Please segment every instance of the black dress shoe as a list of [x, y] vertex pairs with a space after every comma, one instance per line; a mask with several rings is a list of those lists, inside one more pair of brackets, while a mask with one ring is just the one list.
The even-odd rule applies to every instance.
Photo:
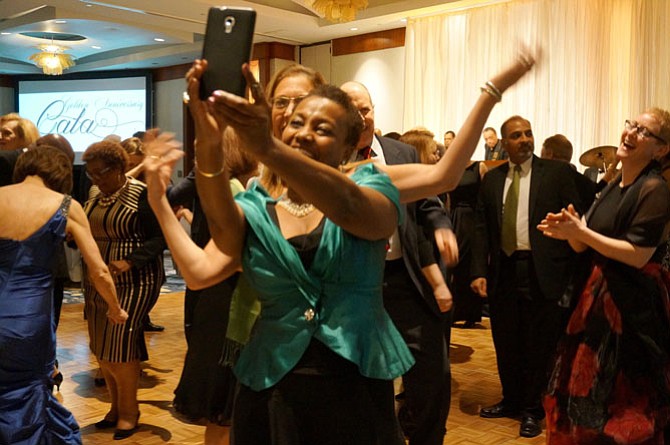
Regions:
[[118, 428], [114, 430], [113, 440], [122, 440], [132, 436], [138, 429], [140, 415], [139, 411], [136, 418], [136, 422], [134, 427], [129, 429], [122, 429]]
[[144, 325], [144, 331], [147, 332], [161, 332], [165, 330], [164, 326], [153, 324], [155, 323], [149, 322]]
[[517, 407], [506, 404], [504, 402], [500, 402], [492, 406], [486, 407], [481, 409], [479, 415], [483, 418], [490, 418], [513, 417], [518, 415], [519, 411]]
[[541, 434], [542, 430], [540, 423], [540, 420], [529, 416], [523, 416], [520, 427], [520, 436], [523, 437], [530, 438], [535, 437]]
[[113, 421], [111, 420], [104, 419], [100, 421], [95, 423], [94, 425], [96, 429], [105, 429], [112, 428], [116, 426], [117, 422], [116, 420]]

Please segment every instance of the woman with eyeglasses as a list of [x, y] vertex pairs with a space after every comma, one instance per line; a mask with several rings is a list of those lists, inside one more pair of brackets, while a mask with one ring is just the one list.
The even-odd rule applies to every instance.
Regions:
[[162, 255], [165, 245], [161, 230], [146, 200], [146, 185], [125, 175], [129, 155], [118, 142], [103, 141], [90, 145], [81, 158], [85, 163], [86, 174], [93, 183], [88, 200], [84, 206], [95, 240], [113, 276], [121, 306], [128, 312], [129, 318], [122, 327], [111, 325], [105, 318], [107, 306], [88, 278], [84, 278], [85, 312], [88, 324], [91, 350], [98, 360], [110, 395], [111, 407], [103, 419], [95, 424], [96, 429], [115, 428], [114, 440], [123, 439], [133, 434], [137, 428], [140, 414], [137, 399], [137, 390], [140, 373], [140, 361], [147, 360], [148, 355], [144, 337], [143, 320], [156, 302], [165, 278]]
[[559, 349], [544, 404], [547, 415], [547, 443], [552, 444], [662, 444], [670, 413], [670, 303], [668, 297], [669, 274], [661, 268], [670, 217], [670, 190], [660, 171], [659, 161], [668, 154], [670, 137], [670, 112], [652, 107], [633, 120], [626, 120], [617, 152], [622, 167], [618, 176], [609, 183], [584, 217], [580, 218], [572, 206], [557, 214], [550, 214], [538, 227], [547, 236], [568, 241], [574, 250], [591, 256], [592, 267], [574, 283], [578, 298]]
[[[299, 64], [292, 64], [285, 67], [276, 73], [268, 85], [266, 91], [266, 96], [271, 107], [271, 123], [273, 136], [280, 138], [282, 133], [295, 109], [300, 102], [314, 88], [325, 84], [325, 80], [319, 72]], [[261, 180], [263, 184], [272, 196], [279, 197], [284, 191], [284, 187], [279, 177], [270, 170], [263, 168]]]

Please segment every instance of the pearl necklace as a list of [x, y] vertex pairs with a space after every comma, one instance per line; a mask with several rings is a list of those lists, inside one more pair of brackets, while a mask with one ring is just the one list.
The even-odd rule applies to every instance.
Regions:
[[290, 214], [298, 218], [302, 218], [308, 215], [313, 212], [315, 208], [313, 204], [307, 203], [296, 203], [291, 200], [288, 197], [284, 196], [276, 204], [281, 207], [285, 210]]
[[113, 193], [109, 195], [105, 195], [101, 191], [98, 200], [98, 205], [104, 208], [108, 207], [114, 203], [129, 183], [127, 178], [123, 186]]

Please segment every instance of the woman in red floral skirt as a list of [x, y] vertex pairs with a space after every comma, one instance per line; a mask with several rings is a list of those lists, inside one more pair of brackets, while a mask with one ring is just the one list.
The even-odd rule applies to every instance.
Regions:
[[670, 190], [659, 172], [658, 160], [668, 153], [670, 137], [670, 113], [654, 107], [626, 123], [617, 153], [622, 165], [620, 176], [610, 183], [582, 220], [571, 207], [558, 214], [549, 214], [539, 227], [547, 236], [567, 240], [577, 252], [587, 251], [592, 257], [583, 288], [576, 286], [581, 292], [560, 345], [544, 403], [547, 416], [547, 444], [662, 444], [670, 413], [670, 305], [668, 297], [669, 276], [661, 268], [670, 217]]

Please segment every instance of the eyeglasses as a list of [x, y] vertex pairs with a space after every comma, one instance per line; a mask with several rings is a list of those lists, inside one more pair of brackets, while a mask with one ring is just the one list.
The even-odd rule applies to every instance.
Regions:
[[641, 125], [637, 121], [625, 120], [625, 127], [627, 131], [631, 131], [635, 129], [640, 136], [647, 138], [651, 137], [663, 143], [664, 144], [668, 144], [665, 140], [659, 136], [653, 133], [646, 127]]
[[272, 106], [277, 109], [286, 109], [292, 102], [296, 106], [308, 95], [300, 95], [302, 96], [291, 97], [285, 96], [281, 96], [275, 97], [272, 101]]
[[102, 178], [105, 175], [110, 172], [112, 168], [111, 167], [107, 167], [97, 172], [89, 172], [87, 169], [85, 172], [86, 176], [91, 180], [94, 180]]

